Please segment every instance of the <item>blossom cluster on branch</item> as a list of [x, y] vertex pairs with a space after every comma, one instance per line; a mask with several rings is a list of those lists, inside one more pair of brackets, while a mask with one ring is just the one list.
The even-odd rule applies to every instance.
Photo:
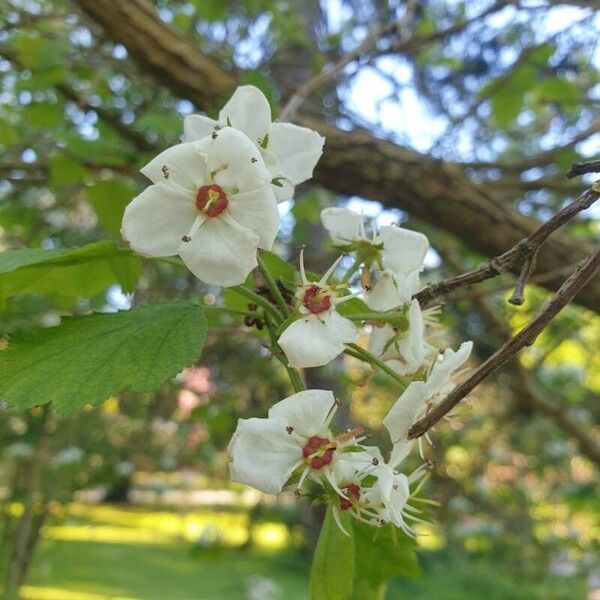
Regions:
[[[253, 301], [251, 322], [268, 326], [272, 353], [285, 367], [296, 393], [272, 405], [266, 418], [240, 419], [229, 447], [231, 479], [274, 495], [287, 488], [331, 504], [340, 528], [339, 511], [348, 511], [354, 518], [378, 527], [390, 522], [412, 536], [411, 522], [420, 521], [419, 510], [413, 504], [425, 471], [425, 464], [408, 474], [403, 472], [405, 460], [414, 447], [407, 430], [455, 387], [454, 381], [469, 357], [473, 343], [465, 342], [456, 350], [440, 348], [440, 326], [437, 309], [423, 311], [414, 296], [421, 288], [420, 275], [430, 243], [423, 234], [393, 225], [379, 227], [346, 208], [328, 208], [321, 212], [321, 220], [340, 256], [323, 275], [305, 270], [303, 249], [295, 282], [274, 278], [259, 251], [271, 249], [279, 227], [278, 202], [293, 197], [294, 187], [310, 178], [323, 149], [324, 139], [312, 130], [287, 123], [272, 122], [269, 102], [256, 87], [240, 86], [214, 120], [195, 114], [184, 121], [184, 142], [162, 152], [141, 170], [153, 183], [130, 203], [124, 214], [122, 234], [136, 252], [155, 257], [179, 256], [192, 273], [210, 285], [233, 286]], [[386, 458], [378, 447], [362, 444], [367, 436], [361, 426], [337, 432], [331, 423], [339, 403], [330, 390], [306, 390], [299, 369], [324, 366], [344, 352], [386, 373], [403, 390], [383, 420], [393, 448]], [[261, 296], [245, 285], [248, 274], [258, 266], [268, 291]], [[367, 348], [357, 344], [361, 331], [369, 334]], [[363, 311], [345, 310], [358, 297]]]

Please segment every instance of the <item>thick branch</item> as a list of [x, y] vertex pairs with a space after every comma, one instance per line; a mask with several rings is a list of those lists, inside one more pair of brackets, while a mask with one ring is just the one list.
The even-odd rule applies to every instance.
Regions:
[[[360, 196], [381, 202], [387, 206], [400, 208], [413, 216], [462, 239], [472, 248], [488, 256], [496, 256], [539, 228], [538, 222], [517, 212], [497, 190], [472, 183], [463, 167], [455, 163], [443, 162], [377, 138], [365, 131], [342, 131], [324, 122], [301, 115], [299, 123], [314, 128], [327, 138], [324, 154], [315, 173], [316, 182], [337, 193]], [[232, 93], [238, 78], [223, 71], [218, 65], [156, 17], [150, 6], [141, 0], [76, 0], [78, 5], [105, 29], [108, 36], [120, 43], [161, 82], [205, 110]], [[584, 243], [556, 233], [539, 255], [537, 263], [541, 271], [550, 273], [556, 266], [578, 261], [589, 252], [589, 247]], [[600, 313], [600, 281], [592, 283], [578, 298], [579, 302]], [[561, 282], [558, 276], [544, 284], [550, 289], [557, 290]]]
[[438, 405], [430, 412], [411, 427], [408, 436], [410, 440], [421, 436], [448, 413], [480, 383], [516, 355], [522, 348], [533, 344], [537, 337], [550, 322], [600, 270], [600, 246], [582, 262], [538, 315], [472, 373], [465, 381], [460, 384]]

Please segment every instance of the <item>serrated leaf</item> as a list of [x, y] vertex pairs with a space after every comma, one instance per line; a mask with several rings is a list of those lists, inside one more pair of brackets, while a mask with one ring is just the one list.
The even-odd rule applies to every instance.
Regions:
[[309, 591], [311, 600], [348, 600], [352, 597], [355, 563], [355, 542], [353, 534], [353, 524], [349, 514], [340, 512], [340, 521], [350, 536], [343, 533], [336, 523], [330, 505], [325, 516], [314, 555], [310, 575]]
[[15, 335], [10, 341], [7, 349], [0, 352], [0, 396], [10, 404], [20, 409], [51, 402], [59, 414], [68, 414], [88, 404], [96, 405], [125, 389], [140, 392], [150, 392], [191, 364], [199, 357], [206, 337], [206, 324], [201, 306], [188, 303], [170, 303], [145, 306], [116, 313], [97, 313], [85, 316], [67, 317], [60, 326], [34, 330]]
[[354, 532], [356, 547], [356, 563], [355, 582], [366, 581], [370, 587], [375, 588], [389, 579], [399, 575], [410, 577], [415, 577], [419, 575], [420, 571], [415, 550], [415, 542], [397, 528], [390, 524], [380, 528], [375, 528], [362, 523], [354, 523]]
[[49, 250], [39, 249], [11, 250], [0, 253], [0, 302], [12, 295], [27, 293], [42, 293], [61, 298], [88, 297], [94, 296], [102, 292], [111, 284], [119, 284], [127, 292], [135, 288], [139, 276], [141, 259], [129, 251], [119, 249], [113, 241], [102, 241], [78, 248]]

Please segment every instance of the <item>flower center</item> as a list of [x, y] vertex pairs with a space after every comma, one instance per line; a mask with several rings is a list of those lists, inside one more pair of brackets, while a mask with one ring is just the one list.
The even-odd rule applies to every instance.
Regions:
[[315, 284], [309, 286], [305, 289], [302, 301], [303, 306], [312, 314], [319, 314], [328, 311], [332, 305], [331, 296], [328, 290]]
[[358, 502], [360, 498], [360, 486], [357, 484], [349, 484], [341, 487], [346, 491], [347, 498], [341, 497], [340, 495], [340, 510], [347, 510], [351, 508], [355, 502]]
[[215, 184], [199, 187], [197, 192], [195, 205], [199, 211], [204, 213], [210, 217], [215, 217], [221, 214], [228, 207], [228, 199], [226, 194], [220, 186]]
[[333, 459], [333, 455], [335, 447], [329, 439], [320, 437], [315, 435], [309, 438], [307, 444], [303, 447], [302, 451], [305, 462], [314, 469], [319, 469], [331, 463]]

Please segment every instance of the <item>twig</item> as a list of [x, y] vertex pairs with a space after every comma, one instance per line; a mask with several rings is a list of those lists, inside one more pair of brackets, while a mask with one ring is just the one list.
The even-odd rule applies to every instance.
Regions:
[[600, 173], [600, 160], [587, 162], [577, 163], [572, 165], [566, 176], [570, 179], [586, 174], [591, 173]]
[[280, 121], [289, 121], [293, 120], [300, 107], [309, 96], [321, 86], [332, 79], [344, 69], [349, 64], [362, 56], [375, 42], [377, 38], [383, 31], [382, 27], [377, 27], [369, 34], [365, 38], [358, 46], [335, 63], [331, 67], [324, 69], [315, 76], [303, 83], [290, 98], [282, 110], [279, 117]]
[[508, 302], [514, 305], [521, 306], [524, 302], [524, 289], [535, 268], [536, 259], [539, 247], [534, 250], [532, 255], [526, 258], [517, 281], [512, 295], [509, 297]]
[[507, 272], [513, 268], [520, 262], [525, 262], [530, 259], [545, 240], [556, 230], [569, 221], [580, 212], [590, 207], [594, 202], [600, 198], [600, 193], [594, 190], [588, 190], [575, 201], [557, 213], [527, 237], [523, 239], [512, 248], [503, 254], [491, 260], [483, 267], [457, 276], [446, 279], [436, 284], [430, 285], [414, 295], [422, 306], [426, 305], [440, 295], [447, 294], [455, 289], [481, 282]]
[[575, 296], [591, 279], [600, 269], [600, 246], [596, 251], [588, 256], [562, 285], [554, 296], [538, 314], [522, 329], [489, 358], [464, 381], [460, 384], [438, 405], [430, 412], [411, 427], [408, 434], [410, 440], [421, 436], [448, 413], [480, 383], [513, 357], [519, 351], [524, 347], [533, 344], [537, 337], [548, 324]]

